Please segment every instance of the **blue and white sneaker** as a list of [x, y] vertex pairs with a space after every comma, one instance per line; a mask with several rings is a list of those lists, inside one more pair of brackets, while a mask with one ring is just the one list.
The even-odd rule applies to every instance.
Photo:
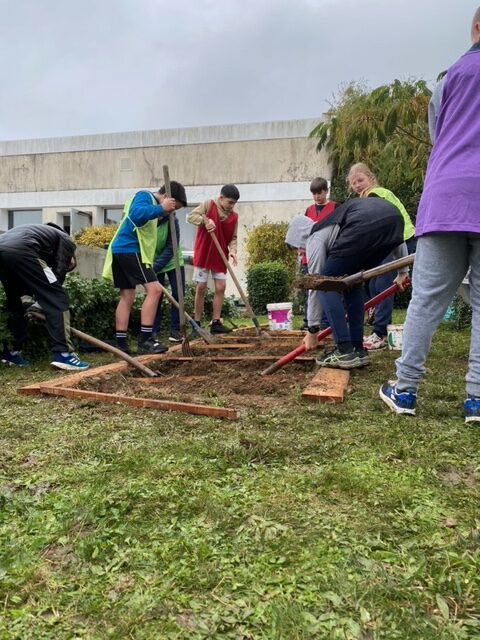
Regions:
[[383, 402], [393, 411], [398, 414], [415, 415], [415, 409], [417, 396], [416, 393], [406, 391], [404, 392], [396, 392], [396, 384], [394, 380], [383, 384], [379, 391], [379, 395]]
[[83, 371], [89, 368], [89, 364], [87, 362], [80, 360], [74, 352], [65, 354], [59, 352], [55, 352], [52, 359], [51, 365], [57, 368], [68, 371]]
[[5, 351], [0, 358], [2, 362], [9, 365], [13, 365], [21, 367], [26, 367], [31, 363], [23, 357], [21, 351]]
[[464, 409], [465, 423], [480, 422], [480, 398], [473, 396], [469, 395], [464, 403]]

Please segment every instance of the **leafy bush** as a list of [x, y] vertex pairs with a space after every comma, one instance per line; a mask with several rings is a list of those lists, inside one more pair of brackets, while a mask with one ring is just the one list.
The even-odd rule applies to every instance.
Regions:
[[289, 274], [287, 266], [283, 262], [277, 261], [263, 262], [251, 267], [247, 273], [247, 283], [249, 299], [255, 313], [266, 313], [266, 304], [290, 301], [290, 296]]
[[103, 226], [92, 226], [84, 228], [79, 235], [75, 237], [75, 242], [80, 245], [86, 245], [84, 246], [103, 248], [110, 243], [119, 225], [105, 225]]
[[248, 232], [245, 243], [247, 255], [246, 264], [247, 268], [251, 268], [260, 263], [277, 261], [286, 264], [289, 283], [291, 284], [297, 275], [297, 258], [296, 253], [288, 249], [285, 244], [285, 238], [288, 226], [286, 222], [273, 223], [269, 222], [264, 218], [260, 224]]

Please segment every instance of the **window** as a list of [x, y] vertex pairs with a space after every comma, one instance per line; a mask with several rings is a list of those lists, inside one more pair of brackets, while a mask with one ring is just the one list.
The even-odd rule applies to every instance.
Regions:
[[71, 230], [71, 218], [70, 214], [65, 213], [61, 213], [63, 214], [60, 214], [60, 224], [66, 233], [70, 234]]
[[8, 229], [11, 229], [17, 226], [27, 224], [41, 224], [43, 220], [43, 213], [41, 209], [33, 209], [31, 210], [12, 210], [8, 212]]
[[118, 224], [123, 214], [123, 208], [104, 208], [104, 224], [109, 225]]

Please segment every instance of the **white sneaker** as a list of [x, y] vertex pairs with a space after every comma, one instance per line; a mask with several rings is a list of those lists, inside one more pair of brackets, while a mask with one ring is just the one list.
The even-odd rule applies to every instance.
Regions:
[[364, 340], [363, 345], [364, 349], [371, 350], [384, 350], [387, 346], [387, 338], [378, 336], [374, 331], [369, 337]]

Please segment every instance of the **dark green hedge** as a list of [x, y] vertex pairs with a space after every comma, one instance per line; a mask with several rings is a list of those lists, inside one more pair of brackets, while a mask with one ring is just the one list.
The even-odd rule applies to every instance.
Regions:
[[249, 299], [255, 313], [263, 314], [266, 313], [266, 305], [272, 303], [286, 302], [291, 300], [291, 293], [289, 283], [289, 272], [287, 266], [277, 260], [270, 262], [262, 262], [250, 268], [247, 273], [247, 283]]

